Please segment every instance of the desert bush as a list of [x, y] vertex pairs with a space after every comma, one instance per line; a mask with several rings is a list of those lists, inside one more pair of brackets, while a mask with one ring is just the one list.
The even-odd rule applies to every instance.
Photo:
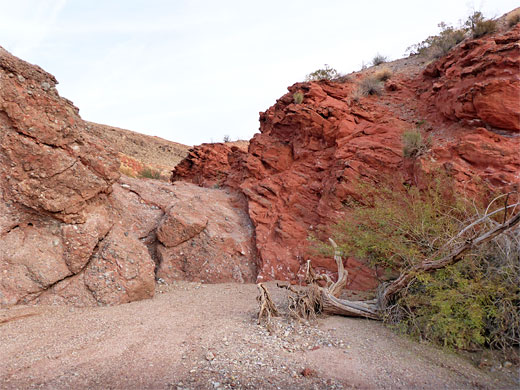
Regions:
[[379, 80], [374, 77], [365, 77], [359, 84], [356, 93], [358, 95], [364, 96], [375, 95], [380, 95], [383, 90], [383, 85]]
[[142, 178], [147, 178], [154, 179], [158, 180], [161, 179], [161, 173], [157, 170], [153, 169], [149, 167], [145, 167], [142, 171], [139, 172], [138, 176]]
[[509, 27], [513, 27], [515, 25], [520, 22], [520, 9], [518, 9], [514, 11], [507, 15], [506, 20], [507, 24]]
[[304, 96], [302, 92], [299, 91], [293, 94], [293, 100], [295, 104], [301, 104], [303, 102]]
[[443, 22], [442, 22], [437, 25], [441, 30], [439, 35], [431, 36], [419, 43], [411, 46], [406, 49], [411, 54], [417, 54], [426, 56], [430, 58], [437, 58], [443, 56], [453, 47], [465, 39], [465, 29], [455, 29]]
[[[482, 246], [467, 251], [458, 263], [432, 273], [418, 273], [408, 288], [404, 289], [388, 307], [385, 313], [385, 321], [396, 329], [422, 339], [458, 349], [472, 349], [486, 347], [506, 349], [520, 342], [520, 228], [516, 228]], [[455, 193], [450, 179], [443, 175], [431, 176], [423, 189], [390, 185], [396, 178], [389, 178], [376, 185], [359, 184], [357, 192], [362, 195], [363, 203], [351, 200], [348, 217], [338, 222], [333, 228], [333, 236], [344, 254], [364, 259], [377, 268], [400, 272], [426, 260], [442, 258], [450, 248], [463, 243], [472, 236], [495, 226], [504, 218], [503, 212], [499, 212], [482, 227], [472, 227], [459, 236], [462, 229], [483, 215], [482, 209], [476, 200], [468, 201]]]
[[337, 70], [331, 67], [327, 64], [325, 64], [323, 69], [319, 69], [307, 75], [305, 79], [307, 81], [333, 80], [334, 79], [340, 76], [340, 75], [337, 71]]
[[387, 62], [387, 57], [382, 55], [378, 53], [374, 56], [374, 57], [372, 61], [372, 65], [376, 66], [384, 63]]
[[495, 32], [497, 28], [497, 24], [495, 20], [491, 19], [486, 19], [480, 11], [476, 11], [471, 15], [469, 16], [464, 25], [467, 26], [471, 32], [473, 38], [476, 38]]
[[412, 129], [414, 130], [405, 131], [402, 136], [403, 150], [403, 156], [409, 158], [414, 158], [419, 156], [423, 154], [428, 150], [429, 146], [429, 142], [424, 139], [419, 129]]
[[392, 70], [390, 69], [391, 68], [385, 67], [379, 70], [374, 73], [374, 78], [379, 81], [385, 81], [391, 78], [393, 74]]
[[223, 140], [224, 144], [225, 143], [231, 142], [231, 137], [228, 135], [224, 135]]
[[134, 171], [129, 167], [122, 165], [121, 164], [119, 171], [124, 175], [130, 177], [135, 177]]

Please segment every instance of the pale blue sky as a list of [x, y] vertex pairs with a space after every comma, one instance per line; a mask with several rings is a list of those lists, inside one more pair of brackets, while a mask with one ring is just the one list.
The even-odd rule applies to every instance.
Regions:
[[412, 1], [306, 1], [270, 1], [225, 0], [215, 1], [105, 0], [0, 0], [0, 45], [25, 60], [37, 64], [56, 76], [60, 94], [74, 102], [84, 119], [154, 135], [189, 145], [222, 140], [225, 134], [235, 138], [248, 139], [258, 130], [258, 111], [264, 111], [286, 92], [287, 86], [304, 79], [305, 75], [327, 63], [344, 73], [360, 69], [362, 61], [369, 62], [378, 51], [392, 59], [401, 58], [407, 47], [438, 31], [437, 23], [441, 21], [456, 24], [474, 9], [481, 9], [487, 17], [499, 16], [517, 6], [517, 1], [503, 0], [472, 1], [460, 0]]

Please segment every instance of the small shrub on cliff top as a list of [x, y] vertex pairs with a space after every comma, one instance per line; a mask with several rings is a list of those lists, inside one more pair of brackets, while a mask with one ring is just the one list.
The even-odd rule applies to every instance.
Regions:
[[[385, 321], [396, 329], [445, 346], [461, 349], [473, 349], [485, 346], [506, 349], [520, 342], [520, 232], [520, 227], [483, 245], [472, 249], [464, 254], [460, 262], [432, 273], [418, 273], [409, 287], [403, 290], [386, 312]], [[478, 206], [478, 202], [465, 200], [454, 192], [452, 182], [448, 177], [442, 175], [425, 178], [425, 188], [421, 190], [414, 186], [407, 188], [383, 183], [395, 183], [395, 178], [388, 178], [377, 186], [360, 184], [357, 193], [363, 195], [363, 204], [353, 202], [347, 217], [333, 227], [333, 237], [345, 254], [369, 261], [372, 265], [401, 271], [427, 259], [438, 259], [446, 254], [445, 244], [450, 242], [454, 247], [463, 243], [468, 237], [488, 230], [504, 218], [503, 212], [496, 214], [496, 221], [490, 221], [479, 230], [472, 228], [459, 238], [458, 233], [471, 222], [484, 215]]]
[[431, 36], [419, 43], [411, 46], [406, 49], [411, 54], [417, 54], [426, 56], [430, 58], [437, 58], [444, 55], [453, 47], [465, 39], [465, 29], [455, 29], [443, 22], [442, 22], [437, 25], [441, 30], [439, 35]]
[[387, 57], [382, 55], [378, 53], [378, 54], [375, 55], [372, 61], [372, 64], [375, 66], [382, 64], [386, 62], [387, 62]]
[[302, 92], [299, 91], [293, 94], [293, 100], [295, 104], [301, 104], [303, 102], [304, 96]]
[[473, 38], [476, 38], [495, 32], [497, 28], [497, 24], [495, 20], [491, 19], [485, 19], [483, 15], [480, 11], [476, 11], [471, 15], [469, 16], [465, 23], [465, 24], [470, 30], [472, 34]]
[[512, 11], [508, 16], [507, 14], [506, 20], [509, 27], [513, 27], [515, 25], [520, 22], [520, 9], [516, 9], [518, 10]]
[[319, 69], [307, 75], [305, 79], [307, 81], [333, 80], [334, 79], [340, 76], [336, 69], [333, 68], [326, 64], [325, 64], [323, 69]]

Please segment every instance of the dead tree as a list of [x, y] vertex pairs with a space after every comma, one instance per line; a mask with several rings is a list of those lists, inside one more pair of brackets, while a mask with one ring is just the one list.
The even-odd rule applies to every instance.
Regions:
[[261, 324], [263, 320], [269, 327], [271, 317], [275, 317], [279, 315], [278, 311], [268, 292], [268, 291], [262, 283], [257, 284], [259, 292], [257, 299], [259, 303], [260, 309], [258, 315], [258, 324]]

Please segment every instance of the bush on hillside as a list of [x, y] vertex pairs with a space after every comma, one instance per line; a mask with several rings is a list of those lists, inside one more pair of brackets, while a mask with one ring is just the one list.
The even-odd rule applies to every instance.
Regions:
[[387, 67], [383, 67], [383, 68], [379, 70], [374, 73], [374, 78], [379, 81], [385, 81], [391, 78], [393, 74], [393, 73], [391, 69]]
[[293, 100], [295, 104], [301, 104], [303, 102], [304, 96], [302, 92], [299, 91], [293, 94]]
[[132, 168], [122, 165], [121, 165], [119, 169], [120, 172], [124, 175], [130, 177], [135, 177], [135, 174]]
[[153, 169], [149, 167], [144, 167], [143, 170], [139, 172], [138, 176], [142, 178], [147, 178], [159, 180], [161, 179], [161, 173], [157, 170]]
[[514, 11], [507, 15], [506, 20], [508, 26], [511, 27], [515, 26], [516, 24], [520, 22], [520, 9], [518, 9]]
[[497, 30], [497, 24], [495, 20], [491, 19], [486, 19], [480, 11], [476, 11], [471, 15], [469, 16], [465, 23], [465, 26], [468, 27], [471, 32], [473, 38], [477, 38], [494, 32]]
[[[506, 349], [520, 342], [520, 229], [518, 227], [481, 246], [473, 248], [457, 263], [431, 273], [418, 273], [410, 285], [402, 291], [388, 307], [385, 313], [385, 321], [397, 329], [421, 339], [460, 349], [472, 349], [486, 347]], [[367, 260], [374, 267], [401, 272], [428, 259], [438, 259], [447, 254], [448, 249], [462, 244], [470, 237], [488, 230], [504, 219], [503, 211], [499, 212], [483, 226], [475, 225], [458, 236], [462, 229], [484, 214], [476, 201], [468, 201], [454, 192], [451, 180], [444, 175], [437, 175], [430, 178], [422, 191], [416, 187], [400, 188], [383, 183], [395, 182], [395, 178], [388, 178], [377, 186], [361, 184], [356, 192], [362, 195], [362, 203], [352, 200], [348, 216], [333, 227], [333, 237], [344, 254]], [[500, 198], [499, 211], [502, 207], [504, 198]], [[493, 206], [487, 212], [492, 212]]]
[[412, 129], [414, 130], [405, 131], [402, 136], [403, 150], [403, 156], [407, 158], [414, 158], [418, 157], [423, 154], [428, 150], [429, 146], [429, 142], [425, 141], [419, 129]]
[[442, 22], [437, 25], [441, 30], [439, 35], [430, 36], [421, 42], [413, 45], [407, 48], [407, 52], [411, 54], [417, 54], [429, 57], [430, 58], [438, 58], [444, 55], [456, 45], [465, 39], [465, 29], [455, 29], [443, 22]]
[[376, 95], [380, 95], [383, 90], [383, 86], [381, 82], [374, 77], [365, 77], [359, 84], [357, 89], [356, 94], [362, 96]]
[[384, 63], [387, 62], [387, 57], [382, 55], [378, 53], [378, 54], [375, 55], [372, 61], [373, 66], [376, 66]]
[[326, 64], [325, 64], [323, 69], [319, 69], [307, 75], [305, 79], [307, 81], [333, 80], [339, 77], [340, 77], [340, 75], [337, 71], [337, 70], [333, 68]]

